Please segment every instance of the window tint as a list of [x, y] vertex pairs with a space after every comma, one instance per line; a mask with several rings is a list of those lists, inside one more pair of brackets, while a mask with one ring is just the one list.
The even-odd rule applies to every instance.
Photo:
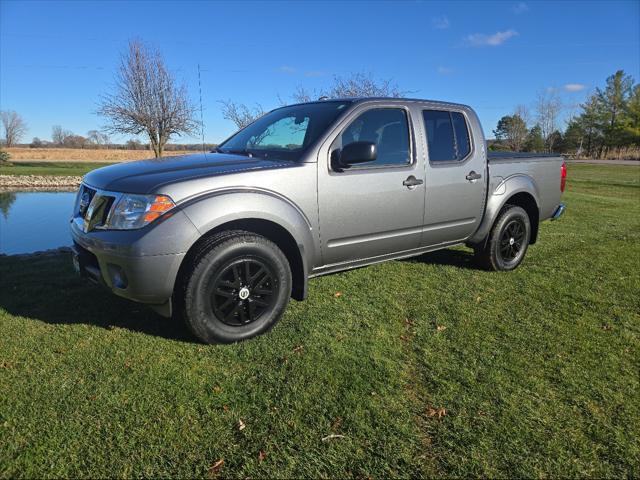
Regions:
[[367, 141], [375, 143], [377, 147], [377, 158], [374, 162], [364, 163], [363, 166], [378, 165], [402, 165], [410, 163], [409, 152], [409, 135], [407, 118], [404, 110], [398, 109], [384, 108], [386, 109], [375, 109], [366, 111], [354, 120], [341, 135], [341, 148], [351, 143], [359, 141]]
[[469, 135], [465, 119], [462, 113], [458, 112], [452, 112], [451, 115], [454, 127], [457, 151], [457, 156], [458, 160], [461, 160], [469, 154], [471, 149]]
[[217, 147], [216, 151], [224, 153], [242, 153], [287, 160], [297, 161], [301, 159], [305, 152], [326, 130], [329, 126], [348, 110], [351, 101], [324, 101], [283, 107], [269, 112], [238, 132], [222, 144]]
[[423, 115], [425, 124], [430, 162], [463, 160], [470, 153], [471, 149], [470, 140], [466, 122], [462, 113], [458, 112], [454, 112], [430, 110], [424, 110]]
[[429, 159], [431, 162], [456, 160], [455, 144], [454, 135], [449, 111], [424, 110], [423, 115], [425, 124], [428, 143]]
[[283, 118], [273, 123], [265, 130], [257, 135], [251, 136], [246, 147], [253, 149], [271, 149], [269, 150], [283, 149], [294, 150], [302, 147], [309, 122], [309, 116], [299, 117], [292, 116]]

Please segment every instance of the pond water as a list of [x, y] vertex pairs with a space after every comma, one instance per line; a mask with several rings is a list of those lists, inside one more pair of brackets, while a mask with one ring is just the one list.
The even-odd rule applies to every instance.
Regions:
[[13, 254], [28, 253], [71, 245], [72, 241], [69, 230], [69, 223], [75, 200], [75, 192], [0, 192], [0, 254]]

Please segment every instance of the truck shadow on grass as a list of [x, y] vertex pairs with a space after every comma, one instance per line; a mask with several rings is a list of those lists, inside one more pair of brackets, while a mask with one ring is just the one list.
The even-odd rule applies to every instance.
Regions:
[[20, 316], [54, 325], [87, 324], [107, 329], [120, 328], [177, 341], [194, 342], [194, 338], [182, 322], [162, 317], [147, 307], [118, 297], [101, 287], [87, 283], [75, 275], [69, 253], [48, 254], [20, 256], [0, 256], [0, 308], [15, 316]]
[[[173, 340], [192, 343], [196, 341], [183, 322], [162, 317], [146, 306], [120, 298], [103, 288], [78, 278], [73, 269], [69, 253], [47, 253], [41, 254], [18, 256], [0, 256], [0, 308], [14, 316], [19, 316], [53, 325], [63, 325], [84, 324], [108, 329], [119, 328]], [[454, 266], [459, 268], [476, 269], [472, 253], [459, 250], [441, 250], [405, 260], [406, 262]]]
[[473, 252], [469, 251], [454, 249], [445, 249], [427, 253], [414, 257], [402, 260], [411, 263], [421, 263], [447, 266], [451, 266], [463, 269], [481, 270], [481, 267], [476, 263]]

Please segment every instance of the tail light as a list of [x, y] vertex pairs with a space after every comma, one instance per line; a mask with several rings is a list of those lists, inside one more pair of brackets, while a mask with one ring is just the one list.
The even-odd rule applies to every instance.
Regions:
[[564, 161], [561, 167], [561, 181], [560, 186], [561, 192], [564, 192], [566, 184], [567, 170], [566, 164]]

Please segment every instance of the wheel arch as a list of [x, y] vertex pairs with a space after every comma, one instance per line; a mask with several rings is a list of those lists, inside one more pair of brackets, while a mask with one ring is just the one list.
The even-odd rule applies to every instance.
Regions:
[[518, 206], [524, 209], [527, 213], [529, 217], [531, 225], [531, 234], [530, 245], [536, 242], [539, 228], [540, 206], [538, 189], [533, 179], [526, 175], [519, 174], [508, 178], [499, 183], [492, 193], [490, 193], [487, 201], [484, 218], [478, 229], [466, 243], [472, 246], [485, 246], [489, 233], [504, 206], [510, 204]]
[[309, 267], [315, 262], [314, 257], [317, 251], [310, 222], [296, 205], [278, 196], [252, 189], [246, 190], [227, 191], [190, 202], [182, 207], [183, 211], [193, 223], [201, 235], [188, 249], [179, 270], [176, 285], [183, 279], [185, 268], [197, 253], [209, 243], [212, 238], [225, 231], [242, 230], [261, 235], [272, 241], [283, 251], [290, 265], [292, 276], [292, 288], [291, 297], [297, 300], [306, 299]]

